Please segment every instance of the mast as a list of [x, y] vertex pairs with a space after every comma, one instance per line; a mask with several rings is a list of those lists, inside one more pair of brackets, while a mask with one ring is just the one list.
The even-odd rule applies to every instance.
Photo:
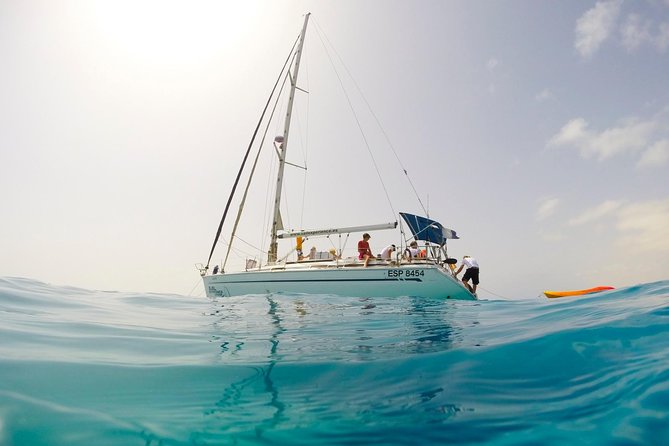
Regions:
[[300, 42], [297, 50], [294, 69], [291, 78], [291, 85], [285, 122], [282, 142], [278, 143], [279, 164], [277, 178], [277, 183], [275, 197], [271, 238], [268, 254], [268, 263], [275, 263], [277, 259], [278, 244], [277, 241], [277, 233], [281, 228], [281, 223], [280, 208], [284, 169], [286, 162], [286, 153], [291, 120], [292, 111], [300, 63], [305, 36], [310, 13], [306, 13], [303, 28], [301, 33]]

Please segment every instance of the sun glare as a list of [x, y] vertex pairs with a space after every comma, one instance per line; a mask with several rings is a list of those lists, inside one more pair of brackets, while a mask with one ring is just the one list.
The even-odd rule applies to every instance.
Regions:
[[256, 2], [209, 1], [205, 2], [167, 1], [117, 1], [115, 2], [96, 2], [94, 14], [96, 22], [96, 30], [107, 43], [112, 50], [118, 51], [149, 64], [158, 64], [176, 61], [183, 63], [197, 63], [220, 54], [220, 48], [231, 48], [238, 44], [243, 35], [243, 24], [248, 23], [258, 8]]

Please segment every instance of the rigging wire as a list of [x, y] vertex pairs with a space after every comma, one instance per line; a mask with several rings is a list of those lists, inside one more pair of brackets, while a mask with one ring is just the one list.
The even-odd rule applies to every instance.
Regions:
[[[277, 167], [276, 157], [271, 156], [269, 161], [267, 181], [265, 191], [265, 199], [263, 213], [262, 231], [260, 236], [261, 246], [267, 245], [273, 216], [270, 214], [269, 209], [273, 197], [271, 190], [273, 184], [270, 179], [275, 177], [275, 170]], [[278, 132], [279, 123], [276, 123], [275, 134]]]
[[[260, 251], [262, 255], [262, 251], [254, 246], [246, 242], [242, 239], [237, 236], [233, 236], [229, 242], [225, 240], [222, 241], [222, 244], [231, 248], [231, 249], [238, 257], [242, 257], [242, 255], [247, 257], [249, 256], [254, 257], [257, 253], [251, 253], [247, 251], [240, 249], [233, 245], [233, 238], [240, 240], [250, 246], [254, 249]], [[222, 263], [223, 265], [223, 260]]]
[[477, 288], [481, 289], [485, 291], [490, 294], [494, 295], [494, 296], [502, 298], [508, 300], [513, 300], [509, 298], [508, 297], [497, 294], [478, 285]]
[[[293, 135], [298, 137], [294, 139], [299, 143], [302, 153], [304, 167], [286, 161], [287, 164], [293, 167], [296, 167], [303, 171], [303, 175], [304, 181], [303, 181], [301, 205], [299, 219], [299, 223], [298, 227], [302, 227], [302, 222], [304, 210], [304, 200], [306, 187], [307, 167], [307, 162], [305, 142], [302, 137], [303, 135], [300, 133], [293, 131]], [[284, 198], [283, 205], [285, 212], [281, 215], [284, 215], [286, 220], [284, 223], [284, 227], [292, 228], [293, 227], [290, 221], [291, 215], [290, 210], [290, 206], [288, 202], [288, 197], [292, 190], [286, 186], [283, 193]], [[294, 113], [294, 119], [298, 130], [305, 128], [302, 124], [299, 113]], [[297, 90], [307, 93], [307, 98], [309, 98], [308, 91], [297, 87]], [[297, 197], [296, 201], [300, 201], [297, 193]], [[308, 117], [308, 109], [307, 111], [307, 119]]]
[[428, 213], [407, 171], [397, 153], [388, 135], [367, 99], [346, 65], [343, 60], [329, 40], [315, 18], [313, 20], [320, 33], [323, 33], [323, 35], [335, 54], [357, 90], [382, 133], [404, 173], [421, 207], [427, 216]]
[[196, 287], [202, 283], [200, 278], [198, 278], [196, 282], [187, 295], [187, 296], [192, 297], [192, 294]]
[[[242, 258], [242, 257], [247, 258], [255, 258], [259, 255], [264, 255], [263, 251], [255, 246], [249, 243], [237, 236], [234, 237], [234, 238], [246, 244], [250, 247], [257, 252], [250, 252], [243, 249], [238, 248], [236, 245], [232, 245], [232, 240], [228, 243], [224, 243], [225, 246], [231, 246], [231, 250], [237, 257]], [[223, 264], [223, 261], [220, 262]]]
[[[235, 236], [235, 240], [236, 239], [242, 242], [262, 254], [266, 254], [266, 252], [261, 249], [263, 248], [258, 248], [258, 247], [250, 243], [238, 236]], [[238, 250], [240, 251], [243, 253], [245, 252], [242, 250]], [[247, 253], [246, 253], [247, 255], [249, 254]]]
[[[307, 176], [307, 163], [306, 144], [302, 137], [303, 135], [298, 132], [296, 136], [294, 130], [293, 135], [298, 137], [294, 141], [298, 141], [302, 150], [303, 162], [304, 166], [300, 166], [287, 162], [285, 164], [300, 168], [303, 172], [303, 181], [301, 205], [299, 219], [299, 223], [298, 227], [302, 227], [304, 211], [304, 207]], [[290, 206], [288, 201], [289, 197], [292, 199], [291, 193], [292, 191], [289, 187], [285, 187], [283, 194], [284, 200], [282, 201], [284, 212], [281, 214], [285, 220], [284, 222], [284, 227], [292, 228]], [[306, 134], [306, 128], [302, 125], [302, 121], [299, 113], [294, 113], [294, 119], [298, 130], [304, 128]], [[309, 102], [309, 98], [308, 89], [306, 90], [297, 87], [297, 90], [307, 93], [307, 128], [308, 126], [308, 122], [309, 112], [308, 108]], [[295, 194], [298, 196], [296, 201], [299, 201], [299, 194]]]
[[[276, 177], [276, 171], [278, 168], [278, 161], [279, 155], [276, 153], [277, 157], [271, 156], [269, 164], [268, 180], [266, 184], [265, 197], [265, 201], [263, 213], [263, 223], [261, 235], [261, 246], [265, 246], [268, 245], [271, 232], [270, 228], [273, 222], [274, 215], [268, 210], [273, 204], [274, 195], [273, 188], [276, 184], [271, 179]], [[282, 123], [278, 119], [274, 126], [274, 134], [280, 135]], [[277, 96], [277, 104], [280, 100], [281, 104], [280, 109], [285, 109], [286, 98], [282, 95]], [[284, 79], [284, 85], [291, 78], [289, 72], [287, 72]], [[292, 56], [293, 60], [296, 56], [295, 52]], [[268, 124], [268, 130], [271, 123], [271, 120]], [[265, 254], [267, 252], [262, 251], [260, 251]]]
[[265, 114], [270, 104], [275, 91], [281, 80], [284, 71], [289, 62], [300, 37], [298, 36], [284, 64], [284, 65], [268, 99], [254, 132], [238, 172], [230, 194], [221, 220], [217, 229], [217, 231], [208, 259], [205, 269], [205, 271], [208, 270], [214, 251], [221, 233], [222, 229], [224, 223], [238, 184], [259, 129], [264, 119]]
[[[270, 125], [275, 114], [281, 93], [286, 85], [287, 76], [286, 76], [280, 90], [269, 118], [259, 145], [253, 165], [242, 197], [236, 219], [233, 227], [231, 239], [235, 237], [236, 232], [242, 213], [253, 177], [256, 169], [262, 148], [264, 145]], [[225, 269], [232, 245], [231, 243], [228, 247], [222, 268]]]
[[366, 148], [372, 160], [374, 167], [383, 189], [387, 200], [394, 217], [396, 214], [393, 205], [379, 169], [366, 136], [354, 107], [344, 85], [341, 77], [336, 67], [326, 44], [321, 34], [320, 27], [317, 25], [317, 34], [318, 34], [322, 44], [335, 73], [356, 122], [359, 129]]
[[[308, 164], [309, 142], [309, 129], [310, 107], [310, 95], [307, 93], [305, 134], [305, 139], [303, 148], [304, 164], [305, 169], [303, 173], [302, 202], [299, 223], [300, 227], [303, 227], [303, 221], [306, 195], [308, 174], [307, 169]], [[306, 71], [306, 79], [307, 91], [310, 91], [309, 60], [307, 57], [307, 62], [305, 67]]]

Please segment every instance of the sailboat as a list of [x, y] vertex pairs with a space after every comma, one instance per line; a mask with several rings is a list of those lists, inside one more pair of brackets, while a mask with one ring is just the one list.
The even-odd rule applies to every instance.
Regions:
[[[225, 260], [210, 270], [211, 260], [252, 146], [279, 82], [274, 87], [247, 151], [229, 197], [206, 265], [198, 265], [207, 297], [226, 297], [252, 294], [279, 293], [298, 293], [369, 297], [413, 296], [431, 298], [474, 300], [478, 298], [459, 281], [454, 273], [456, 260], [448, 257], [446, 240], [458, 238], [456, 232], [428, 217], [401, 212], [400, 231], [393, 255], [381, 257], [369, 253], [367, 259], [360, 253], [347, 257], [333, 249], [329, 252], [310, 252], [307, 256], [302, 253], [302, 242], [311, 237], [355, 234], [398, 229], [398, 221], [367, 225], [306, 230], [284, 230], [280, 211], [285, 165], [290, 131], [292, 112], [297, 83], [305, 36], [310, 15], [306, 14], [300, 34], [284, 66], [280, 80], [286, 70], [290, 84], [283, 134], [275, 138], [274, 143], [278, 164], [270, 239], [266, 262], [259, 262], [255, 259], [247, 259], [245, 267], [242, 271], [226, 271], [227, 261], [248, 190], [248, 184], [243, 195]], [[279, 258], [278, 241], [282, 239], [295, 239], [294, 249]], [[250, 174], [252, 178], [257, 162], [257, 156]], [[404, 224], [410, 230], [410, 237], [404, 230]]]

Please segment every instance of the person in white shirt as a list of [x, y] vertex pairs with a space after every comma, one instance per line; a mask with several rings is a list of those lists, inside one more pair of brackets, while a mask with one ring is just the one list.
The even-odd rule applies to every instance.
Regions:
[[416, 242], [415, 240], [410, 243], [409, 247], [406, 248], [404, 257], [408, 260], [411, 261], [411, 259], [419, 257], [420, 253], [420, 249], [419, 251], [417, 240]]
[[[459, 268], [455, 273], [455, 278], [461, 272], [463, 268], [466, 268], [462, 281], [465, 286], [472, 294], [476, 293], [477, 286], [479, 283], [479, 265], [477, 261], [473, 257], [469, 256], [464, 256], [462, 263]], [[473, 285], [472, 287], [468, 282], [471, 278]]]
[[383, 249], [381, 253], [381, 258], [384, 260], [391, 260], [392, 257], [392, 253], [396, 251], [396, 245], [392, 244]]

